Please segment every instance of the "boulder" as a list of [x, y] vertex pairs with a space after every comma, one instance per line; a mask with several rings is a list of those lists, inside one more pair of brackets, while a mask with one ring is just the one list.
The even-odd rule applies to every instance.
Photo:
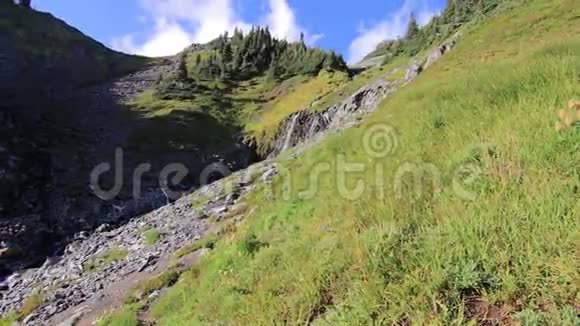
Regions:
[[409, 66], [406, 72], [405, 79], [406, 82], [408, 82], [412, 80], [418, 76], [423, 70], [423, 66], [420, 64], [416, 62]]

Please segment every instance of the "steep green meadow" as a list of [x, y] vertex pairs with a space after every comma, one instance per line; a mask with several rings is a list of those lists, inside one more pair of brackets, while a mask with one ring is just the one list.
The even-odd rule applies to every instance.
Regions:
[[[268, 28], [257, 27], [246, 33], [236, 30], [231, 36], [227, 33], [204, 45], [191, 46], [176, 57], [176, 69], [159, 77], [153, 87], [143, 93], [130, 103], [131, 113], [137, 112], [153, 123], [133, 138], [137, 147], [156, 150], [168, 143], [177, 143], [184, 148], [216, 147], [242, 134], [266, 152], [280, 122], [288, 115], [303, 108], [350, 80], [348, 68], [342, 57], [333, 52], [307, 46], [302, 38], [299, 42], [289, 42], [272, 37]], [[167, 132], [151, 145], [148, 135], [165, 122]], [[185, 128], [171, 128], [172, 123], [179, 124]]]
[[[317, 76], [298, 75], [283, 81], [273, 81], [263, 77], [257, 77], [247, 81], [215, 81], [205, 88], [194, 92], [191, 99], [161, 99], [155, 95], [154, 90], [147, 90], [129, 104], [131, 112], [138, 114], [156, 123], [150, 124], [151, 129], [146, 128], [133, 135], [133, 143], [149, 151], [163, 150], [167, 143], [174, 142], [189, 147], [205, 148], [217, 146], [230, 140], [234, 134], [242, 132], [248, 137], [254, 139], [259, 147], [266, 150], [272, 141], [279, 124], [289, 115], [304, 108], [316, 100], [333, 92], [336, 88], [347, 84], [349, 80], [348, 73], [331, 70], [322, 70]], [[158, 135], [153, 143], [150, 135], [153, 131]], [[179, 119], [179, 127], [175, 127], [175, 119]], [[158, 128], [166, 122], [168, 128]]]
[[[465, 29], [457, 47], [415, 81], [385, 101], [376, 112], [359, 126], [329, 138], [294, 160], [279, 160], [286, 172], [274, 181], [274, 197], [269, 197], [266, 184], [248, 200], [257, 208], [252, 216], [217, 243], [217, 247], [151, 308], [151, 316], [160, 325], [240, 325], [305, 324], [334, 325], [407, 324], [451, 324], [520, 323], [526, 325], [579, 325], [580, 165], [580, 128], [576, 127], [557, 133], [554, 128], [558, 109], [564, 108], [569, 98], [580, 98], [580, 8], [575, 0], [518, 0], [513, 10]], [[374, 151], [368, 135], [377, 125], [388, 132], [383, 151]], [[363, 164], [365, 171], [340, 177], [336, 170], [343, 154], [346, 162]], [[365, 191], [355, 198], [346, 198], [343, 183], [353, 190], [358, 181], [364, 181]], [[317, 175], [313, 171], [327, 163], [331, 170]], [[317, 188], [314, 196], [303, 196], [302, 190], [313, 188]], [[289, 179], [292, 191], [284, 191]]]

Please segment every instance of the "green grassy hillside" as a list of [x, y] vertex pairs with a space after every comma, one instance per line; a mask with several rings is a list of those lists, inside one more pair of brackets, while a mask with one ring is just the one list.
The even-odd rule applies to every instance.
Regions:
[[[159, 325], [261, 325], [284, 324], [354, 325], [385, 324], [454, 324], [519, 323], [527, 325], [578, 324], [579, 295], [580, 185], [580, 128], [574, 127], [559, 132], [554, 129], [558, 111], [572, 98], [580, 98], [580, 9], [575, 0], [527, 0], [489, 21], [469, 26], [456, 49], [404, 89], [382, 103], [381, 108], [359, 126], [331, 138], [307, 152], [297, 160], [280, 162], [289, 172], [292, 191], [283, 192], [287, 180], [281, 176], [275, 180], [275, 198], [268, 197], [265, 187], [250, 199], [257, 211], [232, 233], [224, 237], [195, 270], [187, 273], [151, 310]], [[365, 165], [365, 172], [348, 174], [345, 178], [332, 171], [311, 179], [314, 168], [327, 164], [334, 171], [341, 159]], [[384, 151], [376, 151], [369, 135], [378, 126], [388, 131]], [[302, 190], [311, 189], [310, 180], [316, 180], [315, 196], [303, 196]], [[354, 197], [351, 190], [362, 180], [365, 190]]]
[[[317, 99], [326, 95], [349, 80], [346, 64], [341, 57], [332, 52], [306, 46], [303, 40], [291, 43], [274, 38], [267, 28], [254, 28], [247, 35], [237, 30], [231, 37], [226, 34], [205, 45], [191, 48], [180, 54], [176, 71], [161, 77], [154, 88], [147, 91], [130, 103], [133, 110], [149, 118], [161, 121], [169, 115], [196, 116], [192, 119], [180, 121], [185, 128], [168, 128], [168, 133], [158, 138], [160, 145], [173, 141], [183, 144], [189, 140], [185, 147], [211, 147], [242, 132], [247, 138], [255, 139], [257, 145], [266, 151], [281, 121], [290, 114], [303, 108]], [[151, 130], [144, 130], [141, 136], [135, 140], [148, 146], [153, 145], [147, 138]], [[154, 123], [151, 128], [158, 130], [160, 124]]]
[[[173, 142], [183, 147], [209, 148], [230, 141], [233, 135], [242, 133], [248, 138], [254, 139], [261, 152], [267, 151], [280, 123], [287, 116], [305, 107], [319, 98], [331, 93], [335, 88], [346, 84], [349, 80], [347, 72], [329, 70], [323, 70], [315, 76], [297, 75], [283, 81], [273, 81], [263, 76], [256, 77], [246, 81], [218, 80], [197, 85], [195, 90], [187, 90], [188, 98], [160, 98], [153, 89], [146, 91], [129, 104], [131, 111], [140, 115], [151, 121], [149, 125], [152, 129], [145, 128], [133, 137], [133, 143], [145, 151], [165, 148], [168, 143]], [[158, 132], [160, 124], [165, 124], [169, 127], [160, 129], [167, 131], [162, 134]], [[156, 139], [153, 143], [149, 136], [155, 129]], [[166, 118], [173, 115], [172, 119]]]

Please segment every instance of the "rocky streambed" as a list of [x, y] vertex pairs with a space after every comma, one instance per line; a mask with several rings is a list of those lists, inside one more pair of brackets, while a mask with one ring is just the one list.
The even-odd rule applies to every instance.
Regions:
[[32, 297], [41, 296], [42, 300], [37, 309], [22, 320], [25, 325], [56, 325], [82, 313], [87, 314], [91, 313], [91, 306], [97, 306], [100, 301], [107, 299], [103, 294], [127, 278], [134, 278], [144, 273], [150, 276], [166, 267], [176, 251], [199, 240], [209, 232], [218, 232], [211, 227], [226, 217], [235, 221], [240, 221], [248, 211], [243, 201], [244, 196], [260, 182], [269, 182], [277, 173], [275, 163], [263, 162], [205, 187], [168, 205], [147, 214], [132, 219], [129, 223], [117, 228], [104, 224], [91, 234], [80, 232], [74, 241], [67, 246], [62, 256], [48, 258], [42, 267], [14, 274], [0, 285], [2, 291], [0, 313], [4, 315], [22, 308], [23, 302]]

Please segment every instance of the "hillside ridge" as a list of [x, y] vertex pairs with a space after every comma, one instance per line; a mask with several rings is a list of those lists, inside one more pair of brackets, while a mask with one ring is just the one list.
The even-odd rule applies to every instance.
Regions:
[[[578, 255], [580, 128], [576, 116], [580, 94], [580, 14], [574, 0], [455, 0], [426, 27], [412, 22], [404, 39], [383, 42], [369, 58], [383, 57], [382, 62], [364, 69], [348, 69], [336, 53], [274, 39], [267, 28], [255, 28], [249, 33], [226, 34], [205, 45], [193, 45], [174, 57], [143, 60], [122, 76], [109, 77], [51, 98], [44, 110], [33, 106], [32, 116], [18, 114], [19, 102], [0, 114], [0, 135], [15, 139], [0, 155], [26, 157], [17, 170], [28, 170], [26, 200], [6, 200], [13, 215], [0, 216], [0, 277], [1, 325], [115, 325], [268, 324], [277, 323], [318, 325], [415, 324], [520, 324], [525, 325], [578, 324]], [[105, 199], [98, 183], [85, 183], [95, 164], [114, 161], [120, 152], [123, 158], [124, 188]], [[173, 185], [161, 179], [166, 166], [187, 161], [187, 176]], [[41, 112], [43, 134], [27, 135], [36, 112]], [[151, 162], [141, 181], [142, 193], [135, 196], [135, 174]], [[106, 187], [117, 183], [111, 172], [100, 180]], [[59, 250], [34, 251], [48, 242]], [[53, 121], [59, 128], [46, 128]]]
[[[103, 226], [96, 233], [85, 238], [80, 238], [67, 246], [65, 253], [54, 262], [25, 277], [19, 282], [17, 277], [10, 280], [13, 284], [3, 298], [9, 303], [0, 307], [3, 314], [21, 309], [22, 301], [40, 291], [46, 304], [40, 305], [25, 321], [32, 324], [37, 320], [48, 321], [56, 324], [73, 317], [81, 321], [92, 322], [91, 318], [99, 317], [106, 311], [97, 311], [84, 307], [86, 302], [98, 307], [100, 302], [111, 300], [111, 291], [120, 291], [120, 285], [145, 270], [153, 274], [163, 270], [176, 251], [209, 234], [224, 219], [241, 222], [248, 212], [243, 197], [256, 188], [255, 183], [273, 178], [278, 172], [276, 165], [276, 156], [289, 149], [298, 146], [302, 152], [328, 135], [353, 126], [378, 107], [379, 103], [404, 84], [409, 84], [417, 75], [417, 63], [412, 63], [405, 80], [392, 84], [384, 80], [398, 71], [386, 73], [383, 78], [355, 92], [342, 104], [338, 104], [320, 112], [300, 111], [287, 118], [281, 125], [276, 148], [270, 152], [269, 159], [239, 171], [223, 180], [203, 188], [151, 213], [132, 219], [130, 223], [115, 229], [107, 225]], [[118, 247], [131, 248], [126, 255], [114, 264], [97, 271], [86, 271], [81, 264], [63, 274], [67, 268]], [[142, 229], [155, 230], [163, 234], [163, 242], [145, 247], [134, 245], [143, 240]], [[432, 51], [441, 56], [452, 48], [453, 40]], [[56, 281], [67, 284], [67, 289], [50, 290], [51, 285]], [[207, 218], [216, 218], [216, 222], [209, 222]], [[202, 199], [201, 205], [192, 205]], [[431, 56], [430, 64], [437, 60]], [[134, 285], [124, 289], [127, 293]], [[298, 157], [299, 153], [294, 152], [294, 158]], [[192, 234], [187, 230], [196, 230]], [[123, 302], [115, 302], [113, 306]]]

